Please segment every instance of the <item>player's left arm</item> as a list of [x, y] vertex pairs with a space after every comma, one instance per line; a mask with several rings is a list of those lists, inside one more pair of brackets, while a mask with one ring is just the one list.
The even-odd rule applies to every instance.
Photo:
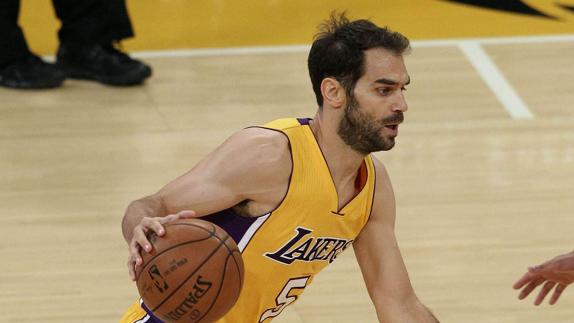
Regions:
[[357, 260], [359, 264], [370, 296], [374, 304], [379, 322], [390, 323], [435, 323], [439, 322], [427, 308], [420, 302], [413, 289], [395, 237], [395, 199], [389, 177], [382, 163], [373, 158], [376, 170], [376, 189], [370, 218], [353, 244]]

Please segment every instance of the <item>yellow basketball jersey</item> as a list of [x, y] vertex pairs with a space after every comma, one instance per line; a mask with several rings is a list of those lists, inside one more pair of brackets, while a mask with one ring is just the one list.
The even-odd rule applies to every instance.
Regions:
[[[269, 322], [283, 311], [285, 307], [295, 302], [317, 273], [336, 259], [339, 254], [351, 245], [369, 218], [373, 201], [375, 181], [375, 171], [371, 156], [366, 157], [362, 168], [366, 177], [365, 183], [355, 197], [341, 209], [338, 208], [338, 195], [328, 167], [320, 148], [308, 124], [309, 119], [277, 119], [264, 127], [278, 131], [288, 136], [292, 157], [293, 166], [288, 190], [284, 199], [276, 209], [267, 214], [253, 218], [241, 217], [229, 209], [203, 218], [221, 226], [235, 239], [241, 252], [245, 267], [245, 279], [242, 292], [235, 306], [217, 323], [246, 323]], [[156, 318], [148, 315], [148, 319], [140, 322], [162, 322]], [[134, 322], [126, 312], [125, 322]], [[141, 310], [140, 318], [147, 314]]]

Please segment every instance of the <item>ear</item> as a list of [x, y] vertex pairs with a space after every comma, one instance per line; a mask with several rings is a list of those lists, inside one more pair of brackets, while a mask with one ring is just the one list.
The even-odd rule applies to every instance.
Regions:
[[324, 104], [326, 103], [333, 107], [333, 108], [337, 109], [344, 106], [346, 98], [346, 94], [345, 90], [339, 81], [333, 78], [324, 78], [321, 83], [321, 91], [323, 98]]

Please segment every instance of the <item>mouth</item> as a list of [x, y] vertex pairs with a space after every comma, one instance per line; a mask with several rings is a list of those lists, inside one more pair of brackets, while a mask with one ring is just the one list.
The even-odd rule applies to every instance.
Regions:
[[384, 127], [386, 134], [392, 138], [396, 137], [398, 134], [398, 124], [395, 124], [391, 125], [385, 125]]

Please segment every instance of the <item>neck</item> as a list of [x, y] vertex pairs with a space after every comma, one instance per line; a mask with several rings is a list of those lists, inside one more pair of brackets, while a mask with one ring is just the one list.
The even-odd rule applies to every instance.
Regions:
[[336, 185], [343, 184], [354, 181], [358, 171], [364, 159], [365, 155], [358, 152], [353, 149], [344, 142], [337, 133], [338, 125], [337, 119], [329, 120], [318, 111], [313, 120], [310, 121], [309, 125], [321, 149]]

